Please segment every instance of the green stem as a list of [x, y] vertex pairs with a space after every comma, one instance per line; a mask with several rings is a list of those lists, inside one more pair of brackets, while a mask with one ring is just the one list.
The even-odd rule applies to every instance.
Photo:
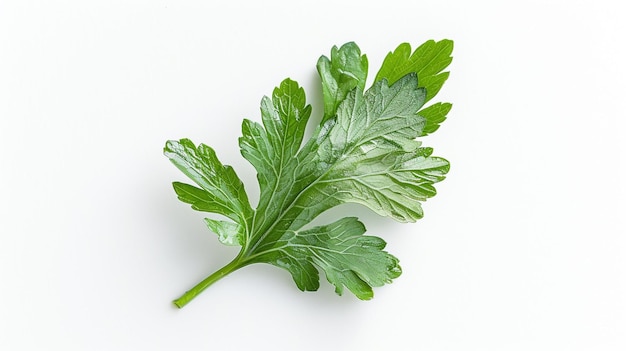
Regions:
[[179, 309], [183, 307], [192, 300], [203, 291], [211, 285], [222, 278], [236, 270], [246, 265], [240, 261], [241, 255], [240, 253], [235, 259], [225, 266], [215, 272], [206, 278], [173, 302]]

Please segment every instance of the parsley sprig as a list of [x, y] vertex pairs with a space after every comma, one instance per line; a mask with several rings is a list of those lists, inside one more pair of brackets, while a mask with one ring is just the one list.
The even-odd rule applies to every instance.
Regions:
[[453, 45], [451, 40], [431, 41], [412, 51], [409, 44], [403, 43], [387, 55], [371, 86], [365, 89], [369, 61], [354, 42], [332, 48], [330, 58], [322, 55], [317, 64], [323, 90], [324, 112], [320, 123], [309, 140], [302, 140], [312, 109], [306, 102], [304, 90], [292, 79], [284, 79], [272, 94], [261, 101], [261, 123], [244, 119], [239, 142], [241, 153], [256, 169], [261, 199], [253, 210], [242, 182], [232, 167], [222, 164], [211, 147], [184, 139], [166, 142], [164, 153], [196, 185], [174, 182], [174, 189], [180, 200], [191, 205], [195, 210], [217, 214], [217, 218], [205, 218], [206, 224], [223, 244], [240, 246], [241, 250], [234, 260], [208, 277], [173, 302], [176, 306], [183, 307], [210, 285], [232, 272], [253, 263], [268, 263], [289, 271], [300, 291], [318, 290], [320, 270], [341, 296], [345, 287], [360, 299], [373, 298], [373, 288], [389, 283], [401, 274], [398, 259], [384, 250], [386, 244], [383, 239], [365, 234], [365, 227], [357, 218], [347, 217], [325, 225], [309, 226], [319, 214], [343, 203], [359, 203], [382, 215], [403, 222], [413, 222], [423, 216], [422, 202], [436, 194], [433, 184], [442, 180], [449, 169], [449, 161], [432, 155], [433, 149], [423, 146], [419, 138], [435, 132], [450, 110], [452, 104], [439, 102], [425, 106], [439, 91], [450, 73], [442, 71], [450, 64]]

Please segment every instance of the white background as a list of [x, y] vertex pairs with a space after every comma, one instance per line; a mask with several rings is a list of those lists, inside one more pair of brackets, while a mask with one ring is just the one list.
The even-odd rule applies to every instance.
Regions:
[[[626, 350], [626, 176], [624, 131], [626, 83], [623, 10], [617, 1], [228, 1], [160, 1], [0, 1], [0, 350], [14, 350], [616, 350]], [[324, 280], [318, 293], [300, 293], [286, 271], [261, 265], [247, 267], [218, 282], [180, 311], [170, 301], [234, 257], [237, 250], [220, 245], [202, 223], [202, 215], [177, 200], [169, 183], [186, 178], [161, 154], [165, 140], [185, 137], [214, 146], [223, 162], [234, 165], [253, 197], [258, 195], [253, 168], [239, 156], [237, 142], [243, 117], [259, 120], [258, 101], [286, 76], [303, 84], [319, 119], [321, 102], [315, 62], [333, 46], [355, 40], [369, 59], [372, 77], [386, 54], [403, 41], [415, 46], [427, 40], [445, 38], [456, 41], [450, 78], [436, 100], [453, 102], [453, 111], [437, 133], [423, 141], [453, 164], [448, 178], [438, 186], [439, 195], [425, 203], [426, 218], [414, 224], [399, 224], [355, 206], [341, 207], [328, 216], [358, 215], [366, 224], [369, 233], [383, 237], [402, 264], [404, 274], [392, 284], [376, 290], [373, 301], [361, 302], [348, 293], [340, 298]]]

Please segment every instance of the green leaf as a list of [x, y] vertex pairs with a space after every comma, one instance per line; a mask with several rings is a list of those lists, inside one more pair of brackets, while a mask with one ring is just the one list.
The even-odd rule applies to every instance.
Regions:
[[311, 113], [311, 106], [306, 104], [305, 93], [294, 80], [286, 79], [273, 91], [272, 98], [264, 97], [261, 103], [261, 110], [263, 125], [245, 120], [242, 129], [243, 136], [239, 140], [242, 155], [256, 168], [260, 191], [260, 199], [254, 219], [252, 233], [259, 232], [272, 225], [280, 213], [280, 209], [284, 207], [297, 193], [293, 191], [295, 180], [293, 176], [293, 170], [297, 165], [298, 160], [294, 157], [300, 148], [307, 122]]
[[193, 209], [223, 215], [231, 220], [205, 219], [207, 225], [225, 245], [241, 245], [241, 251], [234, 260], [205, 279], [174, 302], [181, 308], [206, 288], [227, 274], [253, 263], [267, 263], [283, 268], [290, 273], [299, 289], [309, 291], [318, 290], [321, 271], [340, 296], [346, 288], [360, 299], [372, 299], [374, 288], [389, 283], [401, 274], [397, 258], [386, 252], [383, 239], [365, 234], [365, 226], [355, 218], [347, 217], [331, 223], [311, 227], [311, 222], [323, 212], [343, 203], [359, 203], [381, 215], [403, 222], [412, 222], [424, 216], [422, 203], [436, 194], [435, 183], [442, 181], [449, 170], [449, 162], [433, 155], [433, 148], [423, 146], [416, 138], [435, 132], [451, 108], [450, 103], [436, 103], [424, 109], [424, 104], [438, 91], [448, 76], [443, 70], [449, 63], [452, 41], [428, 41], [412, 54], [408, 44], [403, 44], [386, 58], [372, 87], [366, 90], [367, 59], [353, 42], [331, 50], [331, 59], [321, 56], [317, 66], [321, 78], [324, 101], [324, 115], [310, 139], [303, 141], [312, 106], [307, 105], [304, 90], [294, 81], [286, 79], [268, 96], [261, 100], [261, 123], [244, 120], [239, 143], [242, 155], [256, 170], [261, 195], [256, 209], [252, 210], [242, 183], [230, 166], [223, 165], [210, 147], [200, 144], [197, 148], [190, 140], [168, 141], [164, 152], [178, 168], [199, 186], [174, 182], [174, 188], [180, 200], [191, 205]]
[[174, 183], [174, 188], [181, 201], [192, 204], [193, 209], [221, 214], [239, 223], [244, 224], [252, 217], [253, 211], [250, 205], [243, 184], [232, 167], [222, 164], [218, 159], [213, 149], [203, 144], [196, 147], [189, 139], [182, 139], [178, 141], [168, 141], [165, 146], [164, 153], [171, 161], [177, 167], [201, 188], [198, 188], [180, 183]]
[[345, 286], [360, 299], [368, 300], [373, 297], [372, 287], [377, 287], [389, 283], [400, 275], [401, 271], [397, 258], [382, 250], [387, 244], [381, 239], [376, 237], [363, 235], [365, 231], [364, 225], [355, 218], [344, 218], [331, 224], [300, 231], [287, 231], [281, 239], [277, 241], [274, 248], [265, 252], [262, 257], [257, 258], [259, 262], [266, 262], [288, 270], [291, 274], [298, 287], [302, 290], [317, 290], [319, 286], [318, 268], [324, 272], [328, 281], [335, 286], [335, 290], [340, 296]]
[[426, 122], [423, 131], [422, 136], [430, 134], [436, 131], [439, 127], [442, 122], [445, 121], [447, 115], [452, 108], [452, 104], [448, 103], [437, 103], [430, 106], [419, 111], [419, 115], [425, 118]]
[[419, 79], [419, 85], [427, 90], [426, 101], [430, 100], [438, 93], [442, 86], [449, 76], [449, 72], [442, 72], [452, 61], [453, 40], [442, 40], [437, 42], [433, 40], [429, 40], [421, 45], [412, 54], [410, 44], [404, 43], [398, 46], [395, 51], [389, 53], [384, 60], [381, 68], [376, 76], [375, 81], [386, 79], [392, 84], [406, 75], [410, 73], [416, 73]]
[[361, 54], [359, 47], [353, 42], [349, 42], [338, 48], [335, 45], [331, 50], [331, 57], [330, 59], [325, 56], [321, 56], [317, 64], [318, 71], [321, 78], [324, 101], [324, 115], [322, 121], [323, 122], [335, 115], [337, 108], [349, 92], [355, 88], [364, 89], [367, 76], [368, 62], [366, 56]]
[[[420, 147], [420, 143], [413, 139], [422, 133], [424, 118], [417, 115], [417, 111], [422, 105], [424, 98], [424, 90], [417, 87], [415, 74], [409, 74], [389, 88], [384, 80], [378, 82], [363, 95], [356, 89], [346, 98], [338, 110], [337, 122], [321, 142], [314, 142], [313, 151], [308, 156], [314, 158], [302, 160], [302, 164], [328, 165], [317, 170], [318, 178], [310, 180], [306, 195], [300, 196], [294, 207], [307, 209], [302, 217], [313, 217], [334, 206], [347, 202], [360, 203], [382, 215], [391, 217], [402, 222], [411, 222], [423, 217], [421, 202], [435, 195], [434, 183], [443, 180], [449, 168], [448, 162], [441, 158], [431, 157], [432, 149]], [[314, 172], [307, 168], [302, 168], [300, 176], [304, 178]]]

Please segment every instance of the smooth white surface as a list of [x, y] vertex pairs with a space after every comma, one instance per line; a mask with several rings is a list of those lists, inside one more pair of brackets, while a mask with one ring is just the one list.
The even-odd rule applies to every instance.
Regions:
[[[0, 1], [0, 140], [3, 146], [0, 185], [0, 349], [5, 350], [527, 350], [626, 350], [626, 188], [624, 100], [626, 84], [623, 10], [617, 1], [384, 1], [236, 1]], [[440, 130], [424, 142], [453, 163], [448, 179], [438, 186], [439, 195], [425, 204], [426, 217], [418, 223], [403, 225], [376, 216], [359, 207], [342, 207], [329, 216], [356, 214], [368, 225], [368, 232], [387, 239], [388, 250], [400, 258], [404, 274], [391, 285], [376, 290], [374, 301], [362, 302], [348, 294], [338, 298], [324, 280], [319, 293], [299, 293], [286, 272], [269, 266], [250, 266], [217, 283], [181, 311], [169, 302], [236, 255], [235, 249], [221, 246], [202, 224], [202, 214], [177, 201], [169, 183], [186, 178], [160, 153], [165, 140], [185, 137], [214, 146], [222, 160], [233, 165], [256, 197], [254, 170], [238, 155], [237, 140], [242, 117], [259, 120], [258, 103], [286, 76], [302, 83], [319, 115], [321, 106], [315, 64], [318, 57], [346, 41], [356, 41], [369, 57], [372, 77], [388, 51], [406, 40], [415, 46], [430, 38], [456, 40], [451, 76], [437, 99], [454, 103], [454, 108]]]

